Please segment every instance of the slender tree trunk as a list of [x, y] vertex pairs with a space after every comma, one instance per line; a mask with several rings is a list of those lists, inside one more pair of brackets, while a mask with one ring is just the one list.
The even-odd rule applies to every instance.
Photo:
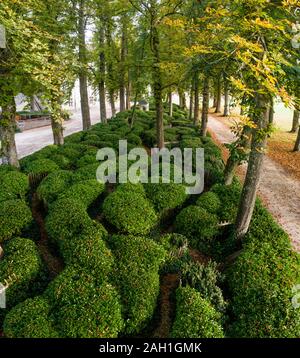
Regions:
[[209, 78], [206, 74], [204, 78], [203, 92], [203, 96], [202, 113], [201, 132], [201, 136], [206, 136], [207, 132], [208, 119], [209, 103]]
[[151, 30], [151, 46], [153, 54], [154, 60], [152, 67], [153, 85], [155, 102], [156, 112], [156, 120], [157, 140], [157, 144], [159, 149], [164, 148], [164, 137], [163, 114], [163, 93], [162, 80], [162, 76], [160, 68], [160, 41], [158, 31], [156, 27], [152, 23]]
[[173, 98], [172, 91], [170, 91], [168, 96], [169, 98], [169, 103], [168, 101], [169, 105], [169, 114], [171, 118], [173, 115]]
[[121, 46], [120, 67], [120, 89], [119, 93], [120, 97], [120, 111], [125, 111], [126, 107], [126, 97], [125, 99], [126, 93], [126, 88], [125, 90], [126, 84], [126, 78], [125, 80], [126, 74], [126, 70], [125, 66], [127, 51], [127, 23], [126, 18], [127, 17], [123, 16], [122, 21], [122, 27]]
[[79, 17], [78, 21], [79, 29], [79, 61], [82, 67], [79, 77], [80, 86], [81, 108], [83, 127], [84, 130], [89, 129], [91, 126], [90, 110], [89, 106], [88, 87], [88, 81], [86, 71], [87, 59], [86, 50], [87, 52], [86, 45], [85, 33], [86, 25], [86, 20], [84, 12], [85, 8], [85, 0], [81, 0], [79, 3]]
[[0, 131], [1, 147], [0, 151], [3, 164], [9, 164], [13, 166], [18, 168], [20, 167], [18, 159], [17, 150], [15, 140], [16, 118], [16, 106], [13, 94], [9, 92], [5, 97], [5, 102], [0, 104], [2, 108], [2, 113], [0, 116]]
[[[99, 43], [101, 50], [100, 49], [99, 60], [99, 70], [100, 74], [99, 89], [100, 111], [100, 116], [102, 124], [107, 122], [106, 103], [106, 95], [105, 84], [106, 66], [106, 62], [104, 50], [105, 42], [105, 33], [103, 23], [100, 25], [99, 36]], [[103, 18], [101, 21], [104, 22]]]
[[110, 19], [105, 19], [106, 24], [105, 31], [106, 40], [107, 46], [110, 52], [107, 59], [107, 73], [109, 93], [109, 100], [111, 108], [112, 117], [114, 117], [116, 113], [115, 98], [115, 93], [113, 89], [113, 83], [115, 82], [113, 65], [112, 60], [113, 55], [112, 53], [112, 49], [114, 46], [112, 38], [111, 29], [111, 23]]
[[51, 124], [53, 136], [54, 144], [60, 146], [64, 144], [64, 140], [63, 127], [62, 122], [60, 121], [55, 120], [52, 116], [51, 118]]
[[229, 84], [227, 79], [225, 75], [224, 78], [224, 100], [225, 102], [224, 107], [224, 111], [223, 115], [224, 117], [229, 116], [230, 113], [229, 108]]
[[195, 97], [194, 104], [194, 124], [197, 125], [199, 124], [200, 107], [199, 105], [199, 71], [195, 72], [195, 76], [194, 83], [195, 83], [194, 90]]
[[297, 133], [299, 127], [300, 111], [296, 109], [295, 108], [293, 115], [293, 122], [292, 126], [291, 133]]
[[194, 81], [192, 81], [192, 83], [190, 91], [190, 95], [189, 112], [189, 120], [192, 120], [193, 116], [194, 106]]
[[128, 75], [128, 80], [126, 88], [126, 110], [130, 110], [131, 108], [131, 84], [129, 76], [129, 72]]
[[243, 188], [236, 221], [236, 232], [238, 240], [241, 240], [247, 232], [252, 218], [253, 212], [255, 206], [256, 196], [260, 179], [261, 177], [264, 153], [267, 143], [267, 132], [262, 136], [262, 132], [268, 128], [269, 120], [269, 99], [265, 96], [257, 93], [256, 104], [255, 110], [260, 114], [256, 114], [255, 122], [257, 127], [253, 129], [253, 132], [251, 144], [251, 149], [245, 182]]
[[300, 125], [298, 129], [298, 133], [297, 137], [293, 151], [295, 152], [299, 152], [300, 150]]
[[186, 102], [186, 98], [185, 93], [180, 87], [178, 90], [180, 103], [180, 106], [184, 111], [187, 107]]
[[273, 124], [274, 120], [274, 113], [275, 115], [274, 106], [274, 102], [273, 98], [271, 98], [270, 103], [269, 118], [269, 123], [272, 124]]
[[221, 111], [222, 92], [221, 80], [219, 76], [217, 84], [217, 95], [216, 108], [215, 113], [220, 113]]

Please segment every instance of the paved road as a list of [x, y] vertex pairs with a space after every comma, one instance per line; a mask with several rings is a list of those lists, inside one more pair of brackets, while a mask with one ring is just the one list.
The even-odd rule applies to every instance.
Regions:
[[[289, 235], [296, 250], [300, 252], [300, 182], [289, 175], [289, 173], [280, 165], [276, 163], [266, 155], [264, 159], [262, 178], [259, 187], [259, 194], [268, 208], [269, 210], [279, 223]], [[226, 124], [222, 123], [222, 118], [218, 119], [210, 115], [209, 120], [209, 129], [214, 132], [219, 141], [223, 143], [231, 143], [235, 138]], [[244, 166], [244, 170], [246, 170], [246, 166]]]
[[[50, 125], [45, 127], [38, 128], [18, 133], [16, 135], [16, 141], [18, 154], [19, 158], [21, 158], [31, 154], [50, 144], [53, 144], [53, 140], [52, 131]], [[66, 136], [71, 134], [82, 130], [82, 126], [81, 111], [79, 110], [74, 113], [69, 121], [65, 122], [65, 129], [64, 134]], [[92, 125], [100, 121], [99, 106], [94, 106], [96, 107], [91, 107], [91, 117]], [[107, 116], [112, 116], [109, 112]]]

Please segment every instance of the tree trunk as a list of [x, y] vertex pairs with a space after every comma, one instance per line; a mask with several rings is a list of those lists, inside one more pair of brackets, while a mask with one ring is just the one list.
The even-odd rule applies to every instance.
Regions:
[[209, 78], [206, 74], [204, 78], [203, 92], [203, 96], [202, 113], [201, 132], [201, 136], [206, 136], [207, 132], [208, 119], [209, 103]]
[[190, 91], [190, 97], [189, 114], [189, 120], [192, 120], [193, 116], [194, 106], [194, 83], [192, 83]]
[[125, 88], [126, 78], [125, 80], [126, 74], [126, 70], [125, 66], [127, 51], [127, 29], [126, 18], [127, 17], [123, 16], [122, 21], [122, 27], [121, 46], [120, 67], [120, 89], [119, 93], [120, 97], [120, 111], [125, 111], [126, 107], [126, 98], [125, 100], [126, 92]]
[[102, 123], [106, 123], [107, 121], [106, 104], [106, 95], [105, 84], [106, 66], [106, 62], [104, 49], [105, 43], [105, 33], [103, 24], [104, 20], [102, 18], [101, 20], [102, 22], [100, 26], [99, 33], [99, 43], [101, 50], [100, 49], [99, 60], [99, 69], [100, 75], [99, 86], [99, 90], [100, 112], [100, 118]]
[[0, 104], [2, 108], [2, 113], [0, 116], [0, 128], [1, 150], [1, 155], [3, 164], [9, 164], [15, 167], [20, 168], [17, 152], [15, 140], [16, 118], [16, 106], [13, 94], [10, 93], [4, 96], [5, 102]]
[[293, 115], [293, 122], [292, 126], [291, 133], [297, 133], [299, 127], [300, 111], [296, 109], [295, 108]]
[[216, 108], [215, 113], [220, 113], [221, 111], [222, 92], [221, 80], [219, 77], [217, 85], [217, 95]]
[[224, 117], [229, 116], [230, 112], [229, 107], [229, 84], [227, 79], [224, 75], [224, 102], [225, 100], [224, 107], [224, 113], [223, 115]]
[[130, 110], [131, 108], [131, 83], [129, 79], [129, 72], [128, 75], [128, 80], [126, 88], [126, 110]]
[[[114, 70], [112, 60], [113, 55], [112, 52], [109, 52], [109, 55], [106, 62], [107, 62], [107, 76], [108, 80], [109, 96], [109, 100], [111, 108], [112, 117], [114, 117], [116, 113], [115, 98], [115, 94], [113, 84], [115, 81], [114, 74]], [[109, 51], [112, 51], [113, 46], [114, 46], [112, 38], [111, 29], [111, 23], [110, 19], [106, 19], [105, 24], [106, 22], [105, 33], [107, 46]]]
[[169, 98], [169, 116], [172, 117], [173, 115], [173, 98], [172, 91], [170, 91], [168, 96]]
[[80, 86], [81, 108], [82, 117], [83, 125], [83, 129], [86, 130], [91, 127], [90, 110], [89, 106], [88, 89], [88, 81], [86, 71], [87, 59], [86, 50], [87, 52], [86, 45], [85, 33], [86, 27], [86, 23], [85, 25], [86, 20], [84, 12], [85, 6], [85, 0], [81, 0], [79, 4], [79, 17], [78, 21], [79, 29], [79, 61], [81, 65], [81, 69], [79, 77]]
[[158, 31], [154, 24], [152, 25], [151, 34], [151, 47], [153, 52], [153, 56], [154, 60], [152, 66], [153, 86], [155, 102], [156, 112], [156, 120], [157, 140], [157, 144], [159, 149], [164, 148], [164, 137], [163, 114], [163, 95], [162, 80], [162, 76], [160, 68], [160, 41]]
[[274, 113], [275, 115], [274, 106], [274, 101], [272, 97], [270, 101], [269, 117], [269, 123], [272, 124], [273, 124], [274, 120]]
[[179, 96], [180, 108], [184, 110], [187, 108], [186, 102], [186, 98], [185, 93], [180, 87], [178, 90]]
[[200, 110], [199, 103], [199, 71], [195, 72], [194, 85], [194, 93], [195, 97], [194, 104], [194, 124], [197, 125], [199, 124], [199, 114]]
[[63, 127], [62, 122], [60, 121], [55, 120], [52, 116], [51, 118], [51, 124], [53, 136], [54, 144], [60, 146], [64, 144], [64, 140]]
[[241, 196], [236, 223], [236, 232], [238, 240], [241, 240], [247, 232], [252, 218], [253, 212], [255, 206], [256, 196], [260, 179], [261, 177], [264, 153], [267, 143], [267, 133], [263, 134], [262, 133], [267, 130], [269, 122], [269, 99], [265, 96], [257, 93], [255, 113], [259, 113], [256, 115], [255, 122], [257, 127], [253, 129], [253, 132], [251, 144], [251, 149], [247, 172]]
[[299, 152], [300, 150], [300, 126], [298, 129], [298, 133], [297, 137], [293, 151], [295, 152]]

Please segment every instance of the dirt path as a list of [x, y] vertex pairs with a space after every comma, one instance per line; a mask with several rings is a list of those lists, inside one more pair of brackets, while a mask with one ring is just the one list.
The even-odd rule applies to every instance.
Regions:
[[[259, 194], [262, 199], [269, 210], [279, 223], [289, 235], [296, 250], [300, 252], [300, 182], [295, 179], [282, 167], [266, 156], [264, 160], [263, 171], [262, 177], [259, 188]], [[231, 143], [235, 138], [226, 124], [222, 123], [222, 119], [211, 116], [209, 118], [209, 130], [213, 132], [218, 140], [222, 143]], [[246, 169], [246, 165], [241, 168], [245, 174]]]

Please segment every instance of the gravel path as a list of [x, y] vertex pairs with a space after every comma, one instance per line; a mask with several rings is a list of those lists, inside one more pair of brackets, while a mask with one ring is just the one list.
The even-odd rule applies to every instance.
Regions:
[[[290, 176], [286, 170], [267, 156], [264, 159], [262, 178], [259, 187], [259, 194], [262, 199], [269, 210], [279, 223], [289, 235], [296, 250], [300, 252], [300, 182]], [[209, 120], [209, 128], [216, 136], [221, 143], [231, 143], [235, 138], [226, 124], [222, 123], [222, 118], [218, 119], [210, 115]], [[242, 169], [246, 172], [246, 164]]]

